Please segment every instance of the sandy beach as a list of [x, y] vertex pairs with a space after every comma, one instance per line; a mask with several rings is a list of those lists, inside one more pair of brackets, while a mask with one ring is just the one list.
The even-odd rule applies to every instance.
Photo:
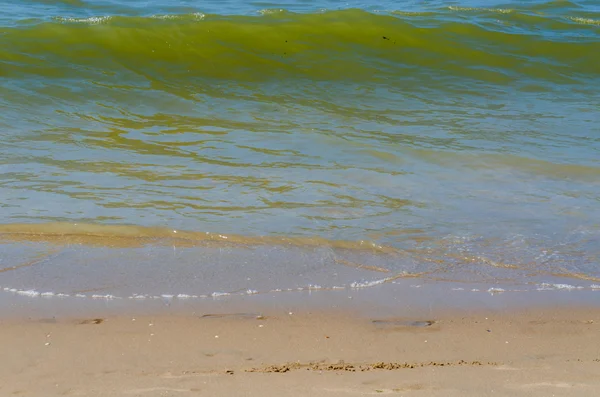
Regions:
[[0, 397], [333, 396], [484, 397], [600, 397], [600, 0], [483, 1], [301, 0], [269, 1], [219, 0], [0, 0]]
[[176, 396], [199, 395], [222, 396], [337, 396], [389, 394], [407, 396], [597, 396], [600, 392], [600, 311], [596, 308], [535, 309], [504, 311], [446, 311], [430, 317], [396, 316], [373, 318], [364, 313], [330, 312], [206, 313], [148, 316], [115, 316], [105, 317], [4, 319], [0, 324], [0, 349], [4, 358], [0, 364], [0, 396]]

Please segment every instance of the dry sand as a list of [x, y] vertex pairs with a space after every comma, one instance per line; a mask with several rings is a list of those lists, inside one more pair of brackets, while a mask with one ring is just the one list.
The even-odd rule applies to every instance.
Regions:
[[123, 316], [103, 318], [3, 320], [0, 324], [0, 396], [308, 396], [392, 395], [407, 396], [600, 396], [600, 309], [560, 309], [535, 309], [508, 312], [446, 313], [434, 318], [371, 318], [344, 313], [301, 313], [275, 312], [267, 314], [169, 315], [134, 317]]

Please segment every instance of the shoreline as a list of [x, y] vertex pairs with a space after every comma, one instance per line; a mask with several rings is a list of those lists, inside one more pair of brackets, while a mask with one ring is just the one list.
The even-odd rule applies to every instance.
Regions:
[[[363, 240], [330, 240], [315, 236], [311, 237], [270, 235], [262, 236], [227, 235], [160, 228], [128, 226], [57, 223], [39, 224], [0, 224], [0, 292], [37, 298], [128, 299], [142, 300], [165, 299], [205, 300], [230, 295], [265, 295], [344, 290], [349, 291], [396, 284], [412, 289], [416, 286], [438, 283], [447, 289], [495, 293], [553, 289], [591, 290], [600, 291], [600, 280], [592, 263], [594, 256], [578, 258], [578, 250], [559, 261], [561, 254], [544, 251], [536, 254], [537, 246], [528, 247], [526, 242], [521, 242], [522, 248], [502, 248], [504, 243], [483, 238], [468, 244], [459, 238], [423, 240], [421, 245], [408, 234], [392, 245]], [[557, 256], [549, 264], [543, 258]], [[534, 253], [542, 258], [538, 260], [530, 257]]]
[[399, 280], [366, 288], [308, 289], [260, 293], [218, 294], [214, 296], [196, 297], [170, 295], [121, 298], [99, 293], [62, 295], [58, 294], [48, 295], [30, 291], [14, 291], [0, 287], [0, 319], [17, 319], [68, 318], [80, 316], [167, 315], [193, 315], [200, 312], [246, 312], [267, 313], [275, 311], [312, 312], [342, 312], [362, 316], [368, 315], [393, 316], [399, 312], [410, 315], [425, 313], [442, 316], [445, 312], [472, 313], [483, 311], [503, 312], [507, 311], [559, 309], [570, 308], [600, 310], [600, 288], [577, 288], [558, 283], [556, 288], [527, 289], [511, 288], [498, 284], [432, 282], [416, 278]]
[[[597, 396], [600, 392], [600, 353], [596, 347], [600, 336], [600, 288], [594, 280], [546, 275], [514, 283], [500, 277], [477, 282], [447, 281], [420, 273], [408, 274], [379, 266], [379, 256], [359, 257], [373, 262], [352, 261], [350, 266], [335, 259], [330, 263], [317, 262], [330, 252], [315, 250], [313, 260], [304, 256], [312, 251], [299, 250], [291, 263], [289, 251], [257, 251], [249, 262], [245, 249], [227, 251], [228, 261], [224, 261], [219, 247], [200, 260], [188, 252], [186, 262], [174, 248], [145, 246], [136, 251], [101, 248], [102, 255], [93, 256], [86, 245], [59, 246], [56, 255], [32, 242], [29, 261], [24, 262], [22, 245], [8, 246], [0, 284], [0, 348], [6, 358], [0, 362], [0, 395], [37, 396], [232, 396], [342, 396], [386, 394], [404, 396]], [[204, 295], [176, 294], [167, 291], [232, 291]], [[270, 290], [275, 285], [287, 285], [286, 289]], [[151, 262], [127, 262], [144, 257]]]
[[[100, 290], [65, 296], [37, 294], [0, 289], [0, 349], [6, 358], [0, 362], [0, 395], [37, 396], [215, 396], [348, 396], [361, 395], [436, 396], [597, 396], [600, 392], [600, 353], [596, 347], [600, 336], [600, 289], [568, 287], [560, 284], [538, 288], [529, 284], [469, 283], [435, 281], [419, 278], [400, 278], [363, 288], [317, 289], [224, 295], [194, 299], [163, 296], [140, 299], [107, 298]], [[55, 269], [39, 267], [40, 275]]]
[[238, 395], [242, 392], [248, 396], [348, 396], [352, 395], [505, 396], [596, 396], [600, 391], [600, 352], [595, 348], [600, 332], [600, 308], [547, 308], [505, 310], [481, 309], [475, 312], [455, 311], [416, 314], [400, 308], [393, 316], [382, 317], [339, 310], [287, 312], [279, 309], [264, 313], [220, 311], [181, 314], [94, 316], [33, 319], [4, 319], [0, 321], [0, 346], [5, 357], [0, 364], [0, 393], [4, 395], [49, 396], [67, 395], [94, 396]]

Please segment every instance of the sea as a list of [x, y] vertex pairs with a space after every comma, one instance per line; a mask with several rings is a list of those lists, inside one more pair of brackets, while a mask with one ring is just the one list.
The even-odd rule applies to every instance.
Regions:
[[0, 0], [0, 299], [97, 300], [188, 300], [225, 299], [229, 296], [341, 293], [397, 285], [407, 291], [429, 284], [450, 293], [509, 294], [513, 291], [596, 291], [600, 300], [600, 1], [443, 0], [369, 1], [303, 0], [257, 1], [229, 0]]

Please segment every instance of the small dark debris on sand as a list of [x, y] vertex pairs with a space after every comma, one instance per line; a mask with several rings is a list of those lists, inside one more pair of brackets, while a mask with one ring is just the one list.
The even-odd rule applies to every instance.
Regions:
[[471, 361], [460, 360], [451, 362], [433, 361], [416, 363], [400, 362], [380, 362], [365, 364], [349, 364], [341, 362], [336, 364], [316, 363], [289, 363], [281, 365], [271, 365], [260, 368], [253, 368], [245, 371], [248, 372], [273, 373], [283, 373], [302, 369], [311, 371], [360, 372], [364, 372], [376, 370], [392, 370], [409, 369], [429, 367], [445, 367], [468, 366], [498, 366], [500, 363], [493, 362]]
[[84, 325], [86, 325], [91, 324], [96, 325], [100, 324], [104, 322], [104, 319], [100, 318], [96, 318], [92, 319], [87, 319], [80, 322], [79, 324]]
[[389, 320], [373, 320], [372, 323], [377, 326], [382, 327], [409, 327], [422, 328], [429, 327], [437, 323], [433, 320], [417, 320], [395, 319], [391, 319]]

